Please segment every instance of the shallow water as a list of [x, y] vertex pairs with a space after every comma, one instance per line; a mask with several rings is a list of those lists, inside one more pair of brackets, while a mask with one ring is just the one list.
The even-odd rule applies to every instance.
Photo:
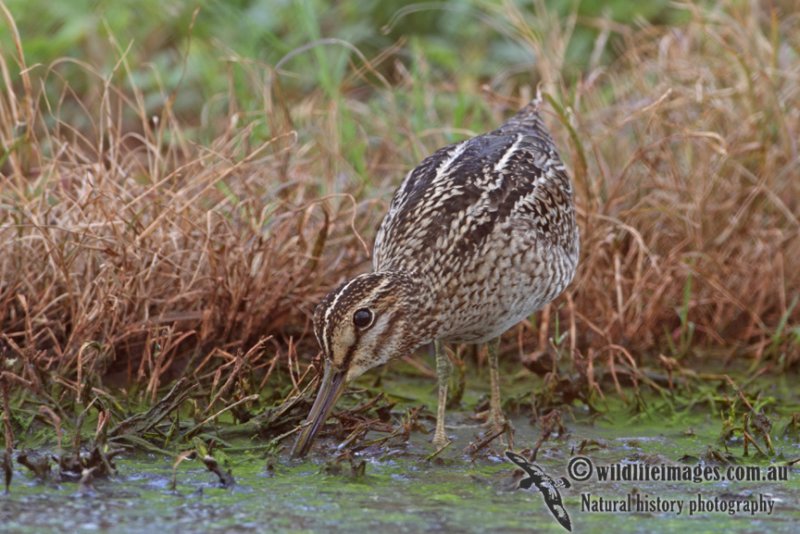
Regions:
[[[40, 482], [16, 463], [10, 495], [0, 495], [0, 532], [229, 532], [334, 531], [425, 532], [442, 531], [565, 532], [546, 507], [542, 493], [532, 490], [516, 490], [515, 467], [501, 456], [504, 449], [495, 443], [491, 452], [472, 460], [463, 450], [482, 430], [472, 425], [467, 412], [448, 412], [449, 434], [455, 443], [430, 462], [426, 458], [432, 451], [428, 435], [415, 431], [405, 446], [366, 448], [355, 460], [367, 462], [364, 476], [355, 476], [347, 462], [337, 474], [324, 466], [334, 454], [334, 443], [318, 442], [307, 461], [289, 461], [286, 454], [268, 460], [256, 452], [226, 452], [236, 486], [225, 490], [200, 461], [184, 461], [177, 469], [177, 490], [171, 490], [173, 458], [132, 452], [117, 458], [118, 474], [82, 490], [76, 483]], [[614, 482], [568, 478], [572, 487], [559, 489], [574, 532], [797, 532], [800, 527], [800, 466], [796, 464], [784, 472], [789, 480], [764, 482], [705, 481], [701, 482]], [[664, 464], [689, 468], [714, 467], [706, 454], [710, 447], [722, 453], [720, 416], [707, 409], [642, 416], [593, 417], [579, 408], [563, 410], [566, 435], [545, 443], [535, 461], [553, 480], [565, 476], [570, 459], [580, 454], [599, 467], [616, 463], [635, 466]], [[743, 458], [741, 442], [727, 443], [736, 465], [778, 466], [800, 457], [800, 443], [796, 436], [782, 439], [780, 430], [797, 407], [784, 405], [779, 416], [773, 416], [776, 459]], [[586, 510], [588, 504], [623, 499], [629, 496], [651, 502], [657, 497], [683, 503], [683, 511], [605, 512]], [[772, 512], [707, 512], [688, 515], [688, 505], [699, 497], [705, 501], [716, 499], [726, 502], [773, 502]], [[514, 419], [516, 450], [535, 445], [541, 430], [520, 417]], [[408, 401], [419, 403], [412, 383], [384, 383], [384, 390], [402, 392]], [[471, 388], [463, 405], [472, 406], [478, 398]], [[234, 445], [251, 447], [255, 440], [242, 440]], [[423, 382], [424, 395], [430, 395], [430, 382]]]
[[[441, 460], [425, 461], [431, 449], [424, 435], [416, 434], [407, 448], [365, 451], [366, 475], [354, 477], [347, 463], [340, 474], [326, 474], [321, 453], [304, 462], [291, 462], [281, 457], [270, 474], [265, 460], [254, 454], [242, 453], [230, 456], [232, 471], [237, 483], [232, 489], [220, 488], [215, 476], [198, 462], [185, 462], [179, 467], [177, 491], [169, 490], [172, 474], [171, 459], [142, 454], [128, 455], [118, 461], [119, 474], [109, 480], [95, 482], [89, 491], [71, 483], [39, 483], [21, 470], [15, 471], [11, 494], [0, 498], [0, 513], [3, 532], [60, 532], [67, 531], [164, 532], [352, 531], [410, 532], [425, 531], [565, 531], [551, 516], [540, 493], [513, 489], [512, 465], [494, 454], [472, 461], [460, 450], [473, 438], [478, 429], [464, 428], [451, 431], [457, 442], [441, 454]], [[789, 481], [763, 483], [701, 482], [576, 482], [561, 491], [576, 533], [612, 529], [618, 532], [675, 532], [688, 529], [739, 532], [796, 532], [800, 521], [800, 469], [789, 471]], [[607, 423], [567, 424], [570, 434], [565, 440], [544, 445], [536, 462], [555, 479], [564, 475], [567, 462], [584, 439], [597, 440], [581, 454], [600, 465], [618, 461], [629, 463], [673, 463], [686, 454], [702, 457], [718, 428], [711, 422], [693, 421], [694, 435], [685, 435], [686, 421], [682, 418], [679, 426], [664, 422], [625, 429]], [[776, 504], [772, 513], [704, 513], [690, 517], [687, 512], [606, 513], [582, 511], [582, 493], [615, 500], [637, 492], [641, 495], [689, 501], [699, 493], [704, 499], [768, 499]], [[516, 444], [535, 442], [536, 432], [525, 420], [516, 420]], [[798, 443], [778, 442], [776, 447], [785, 458], [800, 456]]]

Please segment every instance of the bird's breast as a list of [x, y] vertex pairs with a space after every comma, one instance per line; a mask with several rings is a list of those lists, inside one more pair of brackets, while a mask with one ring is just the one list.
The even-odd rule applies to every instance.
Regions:
[[[438, 279], [439, 291], [431, 296], [436, 308], [434, 314], [439, 317], [441, 339], [449, 342], [480, 343], [493, 339], [553, 300], [565, 289], [574, 276], [577, 264], [577, 248], [565, 249], [541, 243], [526, 250], [515, 250], [510, 244], [484, 251], [480, 259], [461, 264], [455, 258], [452, 265], [444, 265], [430, 273]], [[435, 280], [431, 285], [438, 285]]]

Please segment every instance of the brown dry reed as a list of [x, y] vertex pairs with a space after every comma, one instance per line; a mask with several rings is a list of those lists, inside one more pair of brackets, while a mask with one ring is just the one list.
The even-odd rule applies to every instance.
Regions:
[[[204, 420], [252, 401], [267, 387], [284, 394], [299, 391], [317, 349], [309, 326], [312, 307], [337, 281], [368, 268], [369, 244], [395, 187], [420, 157], [442, 145], [452, 120], [437, 104], [472, 90], [490, 128], [525, 102], [540, 82], [549, 104], [546, 118], [574, 175], [582, 236], [581, 269], [566, 295], [538, 316], [509, 334], [524, 359], [540, 350], [563, 351], [596, 388], [595, 377], [601, 371], [678, 361], [690, 367], [707, 359], [742, 358], [783, 370], [797, 364], [800, 274], [800, 186], [797, 133], [800, 128], [800, 16], [750, 2], [704, 8], [689, 4], [690, 21], [680, 27], [619, 26], [605, 19], [588, 21], [599, 29], [598, 48], [615, 35], [618, 57], [606, 65], [597, 52], [577, 82], [562, 75], [573, 19], [559, 19], [537, 3], [535, 16], [523, 15], [510, 2], [487, 10], [486, 17], [502, 20], [509, 36], [529, 46], [538, 58], [524, 84], [511, 77], [421, 87], [428, 126], [416, 131], [408, 119], [418, 101], [398, 98], [423, 84], [396, 64], [391, 84], [379, 73], [399, 57], [396, 49], [369, 60], [355, 53], [339, 93], [285, 91], [274, 68], [235, 58], [232, 65], [249, 73], [252, 93], [263, 97], [257, 112], [240, 111], [232, 92], [188, 122], [171, 112], [181, 93], [163, 91], [161, 111], [149, 115], [122, 48], [114, 72], [104, 75], [76, 58], [62, 58], [49, 65], [27, 66], [18, 34], [15, 49], [0, 54], [0, 143], [0, 344], [3, 384], [55, 406], [66, 401], [111, 397], [111, 387], [137, 388], [148, 402], [182, 375], [191, 378]], [[356, 120], [364, 147], [365, 181], [348, 163], [337, 122]], [[76, 95], [59, 74], [64, 65], [84, 71], [89, 92]], [[12, 16], [4, 9], [4, 24], [15, 33]]]

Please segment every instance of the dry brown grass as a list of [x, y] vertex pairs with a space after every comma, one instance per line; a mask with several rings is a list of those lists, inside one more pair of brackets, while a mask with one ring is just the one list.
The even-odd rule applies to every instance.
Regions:
[[[405, 70], [388, 89], [360, 62], [354, 65], [346, 87], [383, 97], [382, 115], [349, 93], [332, 102], [319, 93], [284, 98], [252, 66], [253, 91], [264, 94], [263, 110], [245, 114], [229, 99], [228, 111], [201, 125], [214, 141], [198, 144], [170, 111], [179, 94], [163, 94], [165, 105], [157, 117], [146, 116], [143, 96], [126, 79], [128, 66], [122, 59], [114, 75], [105, 78], [81, 64], [94, 89], [90, 97], [75, 95], [62, 83], [59, 97], [45, 96], [43, 80], [59, 81], [59, 65], [28, 71], [19, 50], [15, 58], [0, 57], [4, 86], [0, 101], [0, 138], [5, 154], [0, 171], [0, 349], [6, 358], [3, 380], [54, 400], [107, 395], [106, 385], [136, 383], [153, 400], [158, 389], [184, 374], [198, 379], [205, 393], [206, 416], [263, 388], [268, 376], [283, 376], [296, 392], [306, 364], [316, 352], [308, 318], [318, 298], [343, 277], [365, 269], [369, 243], [393, 189], [419, 155], [444, 143], [441, 132], [415, 132], [397, 95], [416, 87]], [[692, 6], [692, 21], [682, 28], [618, 28], [603, 20], [596, 24], [621, 36], [622, 56], [611, 65], [595, 65], [577, 84], [567, 85], [560, 75], [569, 26], [541, 11], [532, 28], [509, 4], [489, 15], [503, 18], [541, 59], [531, 80], [541, 79], [553, 105], [548, 117], [577, 184], [582, 240], [581, 269], [568, 294], [544, 314], [545, 320], [518, 326], [521, 354], [529, 354], [555, 333], [556, 316], [567, 338], [560, 344], [585, 371], [617, 365], [635, 367], [647, 355], [700, 358], [713, 353], [771, 362], [786, 370], [798, 361], [798, 343], [788, 330], [800, 323], [800, 307], [794, 307], [800, 286], [800, 186], [797, 136], [800, 126], [800, 17], [747, 6], [704, 11]], [[366, 188], [353, 178], [336, 132], [344, 110], [358, 121], [372, 183]], [[502, 80], [487, 90], [474, 82], [496, 123], [533, 91]], [[425, 87], [432, 129], [451, 124], [434, 103], [454, 92], [453, 87]], [[81, 102], [83, 124], [61, 120], [62, 105]]]
[[744, 7], [710, 14], [693, 7], [694, 19], [686, 28], [668, 30], [649, 28], [625, 35], [624, 54], [616, 64], [589, 73], [574, 95], [573, 107], [587, 111], [575, 115], [574, 124], [587, 164], [586, 169], [572, 156], [583, 195], [584, 262], [573, 297], [579, 331], [596, 333], [594, 344], [599, 350], [664, 351], [671, 349], [679, 356], [690, 354], [703, 358], [707, 348], [720, 348], [727, 357], [739, 356], [760, 360], [768, 352], [787, 367], [798, 358], [797, 340], [777, 333], [782, 317], [791, 325], [800, 323], [800, 309], [794, 306], [800, 293], [800, 273], [795, 267], [800, 257], [800, 184], [797, 134], [800, 130], [800, 39], [798, 14], [778, 19], [778, 11], [753, 11]]

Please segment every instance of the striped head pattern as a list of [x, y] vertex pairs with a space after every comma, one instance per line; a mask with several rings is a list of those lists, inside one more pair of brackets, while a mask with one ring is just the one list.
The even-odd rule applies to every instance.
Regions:
[[430, 339], [425, 339], [425, 329], [418, 329], [415, 318], [421, 311], [417, 304], [419, 300], [414, 281], [408, 276], [401, 273], [379, 271], [362, 274], [341, 285], [326, 296], [317, 307], [314, 314], [314, 326], [315, 334], [326, 359], [326, 365], [331, 365], [335, 371], [345, 373], [345, 381], [349, 382], [370, 369], [385, 363], [394, 358], [405, 356]]
[[395, 272], [378, 271], [357, 276], [328, 294], [317, 307], [314, 314], [314, 331], [325, 357], [324, 373], [313, 405], [292, 450], [292, 457], [302, 457], [308, 452], [315, 437], [348, 383], [370, 369], [393, 359], [410, 353], [421, 345], [431, 340], [431, 328], [420, 328], [416, 320], [428, 311], [421, 308], [421, 292], [410, 276]]

